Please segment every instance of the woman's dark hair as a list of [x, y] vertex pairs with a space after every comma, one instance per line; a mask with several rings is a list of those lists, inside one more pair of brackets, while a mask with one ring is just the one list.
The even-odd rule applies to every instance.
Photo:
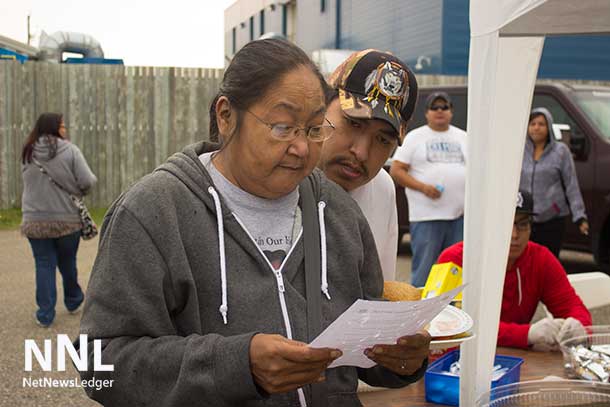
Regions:
[[543, 117], [547, 127], [547, 142], [548, 144], [551, 133], [551, 129], [549, 127], [549, 125], [548, 120], [545, 114], [539, 111], [531, 113], [530, 113], [528, 121], [528, 126], [534, 118], [539, 117]]
[[32, 160], [34, 145], [40, 137], [47, 137], [50, 145], [49, 158], [53, 158], [55, 156], [57, 149], [57, 138], [62, 138], [59, 132], [60, 126], [64, 115], [57, 113], [44, 113], [39, 116], [33, 129], [26, 140], [23, 147], [21, 156], [23, 164], [30, 163]]
[[285, 40], [273, 39], [267, 39], [253, 41], [247, 44], [236, 53], [226, 70], [218, 93], [210, 105], [210, 122], [209, 126], [210, 140], [219, 142], [219, 130], [217, 125], [216, 106], [218, 99], [222, 96], [227, 97], [232, 105], [238, 109], [237, 124], [234, 134], [238, 133], [241, 123], [241, 115], [239, 111], [247, 109], [266, 93], [269, 88], [283, 75], [298, 67], [303, 66], [310, 69], [319, 79], [323, 92], [326, 93], [327, 84], [320, 72], [304, 51], [295, 45]]
[[536, 112], [530, 113], [528, 121], [528, 123], [532, 121], [535, 118], [541, 116], [543, 117], [548, 128], [548, 121], [544, 113], [537, 111], [539, 112]]

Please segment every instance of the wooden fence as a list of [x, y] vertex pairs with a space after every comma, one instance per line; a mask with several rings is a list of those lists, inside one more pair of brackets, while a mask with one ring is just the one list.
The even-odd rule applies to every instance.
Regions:
[[[51, 111], [63, 113], [71, 140], [80, 147], [99, 181], [87, 202], [92, 207], [106, 207], [132, 183], [148, 173], [172, 154], [190, 143], [207, 138], [209, 122], [209, 105], [220, 84], [222, 69], [129, 67], [106, 65], [77, 65], [30, 62], [23, 64], [11, 61], [0, 61], [0, 209], [21, 206], [21, 166], [19, 157], [23, 142], [41, 113]], [[462, 85], [467, 83], [467, 76], [418, 75], [419, 85]], [[588, 81], [561, 81], [572, 83], [608, 85], [608, 82]]]
[[133, 182], [148, 173], [172, 154], [190, 143], [207, 138], [209, 122], [209, 106], [218, 89], [222, 76], [222, 69], [132, 67], [106, 65], [78, 65], [29, 62], [22, 64], [10, 61], [1, 61], [0, 66], [0, 209], [20, 206], [22, 188], [20, 154], [23, 143], [41, 112], [62, 112], [70, 138], [80, 148], [98, 179], [98, 183], [87, 201], [90, 207], [105, 207]]

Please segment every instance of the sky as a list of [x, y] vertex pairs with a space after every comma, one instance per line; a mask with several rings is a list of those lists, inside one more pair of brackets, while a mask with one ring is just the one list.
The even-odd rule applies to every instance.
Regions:
[[101, 44], [106, 58], [122, 58], [127, 65], [219, 68], [224, 66], [224, 11], [234, 0], [21, 0], [0, 0], [0, 35], [27, 43], [27, 15], [31, 14], [31, 30], [35, 37], [30, 44], [37, 47], [41, 30], [50, 35], [57, 31], [71, 31], [91, 35]]

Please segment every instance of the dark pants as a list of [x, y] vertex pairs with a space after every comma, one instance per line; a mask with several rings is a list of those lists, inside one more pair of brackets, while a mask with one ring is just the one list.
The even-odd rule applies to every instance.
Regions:
[[554, 218], [548, 221], [539, 223], [532, 223], [532, 230], [530, 240], [546, 247], [558, 258], [563, 242], [565, 233], [567, 217], [561, 217], [557, 218]]
[[84, 295], [82, 290], [78, 283], [77, 278], [76, 256], [80, 240], [80, 231], [71, 234], [57, 238], [41, 239], [28, 239], [32, 248], [35, 261], [36, 275], [36, 299], [38, 307], [36, 317], [41, 324], [48, 325], [53, 322], [55, 315], [55, 307], [57, 298], [56, 287], [56, 268], [59, 268], [62, 278], [64, 293], [64, 303], [69, 312], [78, 308], [83, 301]]

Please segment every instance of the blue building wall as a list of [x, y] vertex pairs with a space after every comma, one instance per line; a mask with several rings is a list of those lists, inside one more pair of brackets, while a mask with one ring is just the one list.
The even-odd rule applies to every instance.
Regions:
[[0, 47], [0, 60], [15, 60], [20, 62], [23, 63], [29, 59], [28, 55], [24, 55], [8, 49]]
[[[582, 36], [559, 36], [546, 38], [538, 73], [538, 78], [602, 80], [610, 80], [610, 36]], [[469, 0], [445, 0], [443, 4], [442, 63], [441, 73], [449, 75], [466, 75], [468, 68], [469, 40]]]
[[325, 0], [325, 12], [321, 11], [321, 0], [297, 0], [297, 44], [309, 53], [315, 50], [325, 48], [335, 48], [337, 20], [337, 2], [340, 1], [340, 49], [358, 49], [375, 48], [390, 51], [409, 63], [415, 64], [419, 55], [431, 57], [431, 69], [439, 73], [441, 69], [441, 20], [442, 0], [412, 0], [406, 1], [384, 0]]
[[[308, 53], [318, 49], [335, 48], [338, 20], [340, 49], [355, 49], [376, 48], [390, 51], [405, 61], [419, 74], [466, 75], [468, 70], [469, 38], [469, 0], [296, 0], [296, 43]], [[564, 36], [546, 38], [538, 78], [610, 80], [610, 36]], [[273, 10], [265, 9], [265, 32], [282, 32], [282, 7], [278, 6]], [[236, 49], [238, 50], [250, 40], [249, 16], [244, 16], [244, 24], [236, 27]], [[225, 54], [232, 56], [230, 28], [225, 34]], [[253, 17], [255, 38], [259, 36], [259, 14]], [[340, 18], [337, 20], [337, 6], [340, 2]], [[418, 60], [422, 63], [418, 70]]]
[[442, 0], [413, 0], [405, 1], [383, 0], [374, 1], [344, 1], [345, 5], [343, 15], [342, 48], [360, 49], [367, 48], [376, 48], [390, 51], [410, 64], [415, 65], [418, 57], [423, 56], [430, 58], [430, 72], [440, 72], [441, 62], [441, 20]]
[[543, 52], [538, 74], [542, 78], [567, 78], [597, 80], [610, 80], [610, 36], [564, 36], [560, 37], [548, 37], [545, 41]]
[[468, 0], [450, 0], [444, 2], [442, 12], [442, 64], [441, 73], [447, 75], [467, 75], [468, 65], [470, 31], [469, 26], [469, 9]]

